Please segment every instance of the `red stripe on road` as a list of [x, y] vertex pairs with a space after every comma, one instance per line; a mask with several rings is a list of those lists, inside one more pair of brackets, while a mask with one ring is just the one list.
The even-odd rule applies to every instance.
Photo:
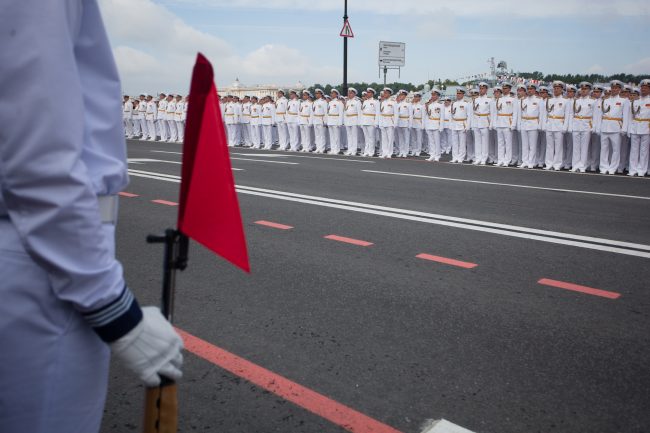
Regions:
[[178, 206], [178, 203], [164, 200], [159, 199], [157, 200], [153, 200], [150, 202], [154, 203], [166, 205], [171, 206]]
[[618, 299], [621, 295], [620, 293], [608, 291], [575, 284], [561, 281], [543, 278], [538, 281], [539, 284], [584, 293], [596, 296], [604, 297], [610, 299]]
[[137, 197], [140, 195], [126, 192], [119, 192], [118, 194], [121, 196], [130, 198]]
[[286, 225], [267, 221], [261, 220], [260, 221], [256, 221], [255, 224], [266, 226], [283, 230], [288, 230], [294, 228], [293, 226]]
[[444, 257], [421, 253], [416, 256], [416, 258], [442, 263], [467, 269], [476, 268], [478, 265], [474, 263], [466, 262]]
[[335, 235], [328, 235], [324, 237], [324, 238], [337, 241], [356, 245], [361, 246], [369, 246], [373, 245], [373, 243], [361, 240]]
[[188, 333], [180, 329], [176, 328], [179, 333], [183, 338], [186, 350], [237, 376], [242, 378], [331, 422], [352, 433], [402, 433], [397, 430], [327, 397], [242, 358]]

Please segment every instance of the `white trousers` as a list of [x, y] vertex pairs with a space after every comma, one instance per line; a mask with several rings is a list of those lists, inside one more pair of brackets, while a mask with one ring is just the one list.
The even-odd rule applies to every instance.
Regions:
[[513, 154], [512, 158], [511, 163], [516, 165], [523, 163], [522, 159], [521, 146], [521, 131], [515, 130], [513, 133]]
[[457, 162], [462, 163], [466, 157], [467, 149], [467, 130], [451, 130], [452, 144], [452, 162]]
[[646, 134], [641, 135], [637, 134], [631, 134], [631, 140], [629, 170], [629, 174], [636, 174], [639, 176], [645, 176], [648, 171], [649, 155], [650, 139], [650, 135]]
[[364, 155], [369, 156], [374, 156], [375, 152], [376, 136], [377, 128], [372, 125], [369, 126], [367, 125], [362, 126], [365, 143]]
[[260, 125], [255, 125], [251, 124], [250, 127], [250, 132], [251, 144], [253, 148], [255, 148], [259, 149], [261, 146], [261, 129]]
[[620, 161], [617, 170], [618, 173], [623, 173], [624, 170], [629, 169], [630, 151], [630, 145], [631, 147], [630, 139], [627, 135], [621, 136], [621, 142]]
[[313, 146], [312, 137], [312, 126], [307, 124], [300, 124], [300, 138], [302, 150], [306, 152], [311, 151]]
[[476, 160], [475, 148], [474, 137], [474, 132], [475, 131], [471, 130], [467, 132], [466, 137], [466, 147], [465, 160], [469, 161], [473, 161]]
[[564, 142], [565, 142], [564, 149], [564, 154], [563, 159], [562, 168], [568, 169], [571, 168], [572, 163], [573, 149], [573, 138], [572, 133], [565, 133]]
[[546, 142], [545, 165], [548, 168], [552, 168], [558, 171], [562, 166], [564, 153], [564, 132], [560, 131], [546, 131], [545, 135], [546, 137]]
[[251, 144], [251, 132], [250, 123], [245, 123], [241, 124], [241, 141], [243, 145], [250, 146]]
[[588, 163], [587, 167], [593, 171], [597, 170], [600, 160], [600, 153], [601, 147], [600, 134], [598, 133], [592, 132], [591, 139], [589, 144]]
[[442, 150], [446, 153], [450, 153], [452, 148], [451, 130], [448, 128], [444, 128], [441, 134], [441, 144]]
[[282, 150], [287, 150], [289, 147], [289, 135], [288, 128], [286, 123], [282, 122], [283, 123], [277, 123], [277, 129], [279, 149]]
[[129, 137], [133, 136], [133, 124], [131, 120], [131, 119], [124, 118], [123, 121], [123, 122], [125, 133], [126, 136]]
[[288, 134], [289, 136], [290, 149], [293, 151], [298, 151], [300, 146], [300, 138], [299, 127], [298, 123], [287, 123]]
[[237, 145], [237, 127], [240, 125], [234, 124], [226, 124], [228, 146], [233, 147]]
[[271, 125], [262, 125], [263, 140], [264, 148], [268, 150], [272, 149], [273, 143], [273, 126]]
[[415, 156], [419, 156], [422, 151], [423, 129], [417, 128], [411, 128], [410, 135], [410, 146], [409, 144], [411, 154]]
[[138, 136], [141, 134], [141, 128], [140, 119], [134, 119], [136, 118], [132, 119], [133, 129], [133, 135], [137, 137]]
[[328, 128], [330, 143], [330, 153], [334, 154], [338, 154], [341, 150], [341, 126], [335, 125], [329, 125]]
[[166, 120], [170, 135], [169, 138], [170, 141], [177, 141], [178, 137], [177, 133], [176, 124], [174, 120]]
[[327, 143], [325, 132], [325, 125], [313, 125], [314, 131], [314, 139], [316, 148], [316, 152], [324, 153], [326, 149]]
[[572, 169], [581, 170], [585, 171], [588, 167], [588, 155], [591, 138], [591, 131], [578, 131], [572, 133], [573, 142], [573, 146]]
[[184, 140], [185, 125], [185, 121], [181, 120], [177, 120], [176, 122], [175, 120], [177, 132], [177, 138], [179, 142], [183, 142]]
[[347, 154], [354, 156], [357, 152], [358, 148], [359, 137], [358, 139], [359, 126], [355, 125], [349, 125], [345, 127], [346, 132], [347, 150]]
[[155, 122], [157, 122], [158, 130], [160, 134], [161, 140], [162, 141], [167, 141], [168, 137], [168, 132], [169, 130], [166, 121], [161, 119], [159, 119]]
[[148, 132], [147, 121], [144, 117], [139, 120], [141, 133], [143, 138], [147, 138]]
[[492, 163], [493, 162], [497, 162], [498, 158], [498, 152], [497, 133], [495, 129], [489, 131], [488, 138], [489, 145], [488, 156], [487, 161]]
[[616, 173], [620, 163], [621, 151], [621, 142], [622, 137], [620, 133], [600, 133], [600, 144], [601, 148], [600, 153], [600, 159], [599, 168], [601, 172], [607, 172], [612, 174]]
[[398, 156], [408, 156], [410, 137], [410, 128], [406, 127], [396, 127], [397, 138], [398, 142]]
[[536, 165], [536, 160], [537, 146], [539, 131], [537, 130], [521, 130], [521, 144], [522, 162], [524, 166], [528, 166], [530, 169]]
[[381, 133], [381, 157], [389, 158], [392, 156], [395, 137], [395, 127], [391, 126], [386, 127], [380, 127]]
[[489, 128], [473, 128], [474, 134], [474, 142], [475, 156], [474, 160], [480, 163], [486, 164], [489, 154]]
[[503, 164], [508, 165], [512, 163], [513, 155], [513, 130], [508, 127], [496, 127], [497, 139], [497, 164]]
[[428, 152], [430, 156], [437, 160], [441, 157], [442, 152], [441, 141], [441, 131], [437, 129], [427, 129], [426, 132], [428, 144]]

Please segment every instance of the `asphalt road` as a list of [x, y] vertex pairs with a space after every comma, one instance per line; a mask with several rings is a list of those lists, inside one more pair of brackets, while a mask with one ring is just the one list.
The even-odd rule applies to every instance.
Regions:
[[[581, 432], [649, 432], [650, 424], [650, 179], [433, 163], [421, 159], [391, 160], [324, 156], [236, 148], [231, 153], [252, 268], [249, 276], [193, 243], [189, 269], [179, 275], [175, 322], [180, 329], [369, 417], [403, 433], [419, 433], [427, 420], [444, 418], [473, 431], [486, 433]], [[232, 432], [342, 432], [344, 428], [330, 416], [310, 412], [308, 399], [294, 403], [188, 351], [180, 391], [180, 430]], [[143, 304], [158, 304], [162, 250], [144, 243], [145, 235], [174, 225], [177, 209], [151, 200], [178, 201], [181, 145], [129, 141], [132, 198], [122, 197], [116, 245], [128, 282]], [[102, 432], [139, 430], [143, 388], [118, 365], [114, 364]], [[324, 238], [329, 234], [372, 243], [366, 246]], [[293, 227], [287, 231], [257, 223], [263, 220]], [[560, 288], [538, 283], [540, 279], [560, 281]], [[421, 253], [437, 257], [438, 262], [415, 257]]]

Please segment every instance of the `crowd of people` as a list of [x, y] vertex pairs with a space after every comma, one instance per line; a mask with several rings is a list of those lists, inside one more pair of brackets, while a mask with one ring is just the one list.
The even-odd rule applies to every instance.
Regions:
[[[245, 147], [385, 158], [427, 157], [428, 161], [439, 162], [443, 154], [451, 154], [451, 162], [555, 170], [570, 170], [574, 172], [598, 171], [604, 174], [626, 173], [630, 176], [648, 175], [650, 136], [650, 78], [634, 86], [615, 80], [605, 85], [583, 82], [576, 86], [557, 81], [546, 87], [532, 82], [514, 85], [506, 82], [491, 88], [483, 81], [475, 89], [457, 88], [455, 98], [443, 97], [442, 92], [434, 87], [425, 103], [422, 93], [384, 88], [379, 93], [371, 87], [360, 93], [351, 87], [345, 96], [334, 88], [328, 96], [320, 89], [310, 91], [279, 90], [277, 94], [263, 97], [227, 95], [221, 98], [221, 110], [227, 133], [228, 145]], [[145, 140], [182, 141], [182, 132], [188, 103], [180, 96], [161, 94], [158, 100], [142, 94], [137, 107], [125, 96], [125, 129], [127, 137], [138, 136]]]

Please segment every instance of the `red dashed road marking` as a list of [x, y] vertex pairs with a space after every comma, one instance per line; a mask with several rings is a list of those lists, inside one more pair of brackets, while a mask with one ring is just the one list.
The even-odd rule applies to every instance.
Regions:
[[365, 247], [373, 245], [373, 243], [361, 240], [335, 235], [328, 235], [323, 238], [337, 241], [356, 245]]
[[401, 432], [368, 416], [277, 374], [188, 333], [180, 329], [176, 328], [183, 339], [186, 350], [211, 363], [228, 371], [233, 374], [246, 380], [331, 422], [350, 432], [357, 433], [401, 433]]
[[618, 299], [621, 295], [620, 293], [608, 291], [575, 284], [566, 282], [543, 278], [538, 281], [539, 284], [584, 293], [596, 296], [604, 297], [610, 299]]
[[294, 228], [293, 226], [286, 225], [267, 221], [261, 220], [259, 221], [255, 221], [255, 224], [266, 226], [278, 229], [284, 230], [288, 230]]
[[416, 256], [416, 258], [442, 263], [467, 269], [476, 268], [478, 265], [474, 263], [466, 262], [444, 257], [421, 253]]
[[154, 203], [166, 205], [171, 206], [178, 206], [178, 203], [164, 200], [159, 199], [157, 200], [153, 200], [150, 202]]
[[140, 195], [126, 192], [118, 192], [119, 196], [127, 197], [130, 198], [137, 197]]

